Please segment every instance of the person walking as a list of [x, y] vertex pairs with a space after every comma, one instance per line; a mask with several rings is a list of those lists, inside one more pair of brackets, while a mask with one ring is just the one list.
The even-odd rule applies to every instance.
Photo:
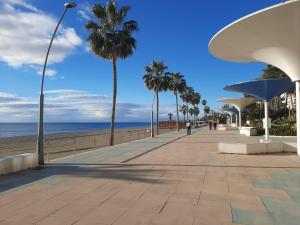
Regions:
[[212, 130], [212, 121], [209, 121], [208, 123], [209, 125], [209, 129]]
[[189, 120], [186, 125], [187, 131], [187, 135], [190, 135], [191, 133], [191, 123]]
[[213, 124], [214, 130], [216, 130], [217, 126], [217, 122], [215, 120]]

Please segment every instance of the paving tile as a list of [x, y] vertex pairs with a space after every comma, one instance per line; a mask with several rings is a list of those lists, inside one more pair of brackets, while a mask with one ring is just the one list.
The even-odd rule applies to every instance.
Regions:
[[153, 193], [145, 193], [144, 195], [135, 201], [131, 208], [138, 209], [155, 213], [159, 213], [162, 209], [166, 203], [168, 199], [168, 196], [161, 195], [157, 195]]
[[244, 210], [236, 209], [233, 208], [232, 210], [233, 218], [233, 222], [238, 224], [251, 225], [273, 225], [273, 221], [270, 215], [265, 213], [261, 213]]
[[[200, 218], [208, 220], [215, 220], [223, 222], [232, 222], [232, 217], [230, 204], [228, 203], [212, 201], [204, 200], [200, 200], [197, 207], [197, 217]], [[214, 215], [218, 215], [217, 217]]]
[[136, 209], [132, 209], [125, 212], [125, 213], [118, 218], [114, 224], [115, 225], [150, 225], [153, 218], [157, 216], [158, 215], [150, 212], [149, 212]]
[[71, 225], [78, 221], [82, 216], [86, 215], [89, 211], [93, 209], [93, 208], [94, 207], [90, 206], [75, 204], [70, 204], [50, 215], [36, 223], [36, 225]]
[[269, 212], [274, 213], [281, 213], [283, 212], [290, 215], [300, 216], [300, 204], [296, 202], [290, 200], [284, 199], [280, 199], [269, 197], [262, 197], [264, 204]]
[[79, 218], [79, 220], [75, 223], [73, 224], [79, 225], [96, 224], [98, 223], [107, 225], [112, 224], [117, 221], [119, 217], [125, 213], [128, 209], [114, 205], [110, 204], [104, 204], [99, 207], [95, 208], [85, 215]]

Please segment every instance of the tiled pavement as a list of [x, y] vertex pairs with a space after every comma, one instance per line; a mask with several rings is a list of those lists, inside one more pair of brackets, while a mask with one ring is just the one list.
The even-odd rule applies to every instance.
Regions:
[[[183, 137], [187, 134], [185, 130], [182, 130], [178, 132], [173, 132], [157, 136], [153, 138], [147, 138], [129, 142], [121, 144], [106, 148], [102, 148], [98, 150], [95, 150], [76, 155], [66, 157], [54, 160], [49, 163], [53, 164], [57, 164], [61, 163], [66, 164], [88, 164], [111, 163], [117, 163], [126, 162], [136, 157], [140, 156], [167, 144]], [[197, 132], [196, 128], [193, 132]]]
[[[145, 145], [141, 145], [137, 148], [128, 146], [119, 152], [122, 157], [117, 154], [98, 156], [105, 152], [92, 153], [91, 157], [84, 156], [64, 159], [67, 164], [62, 160], [39, 170], [32, 170], [0, 178], [0, 190], [4, 190], [0, 197], [0, 225], [36, 224], [41, 225], [71, 224], [82, 225], [168, 225], [219, 225], [240, 224], [253, 225], [275, 224], [286, 225], [300, 224], [300, 159], [295, 155], [280, 154], [268, 155], [233, 155], [217, 154], [217, 141], [258, 141], [254, 138], [246, 138], [232, 133], [217, 131], [208, 131], [205, 127], [192, 135], [175, 140], [152, 151], [142, 150]], [[123, 164], [118, 162], [130, 159], [136, 154], [141, 154], [150, 151]], [[76, 165], [76, 158], [80, 163]]]

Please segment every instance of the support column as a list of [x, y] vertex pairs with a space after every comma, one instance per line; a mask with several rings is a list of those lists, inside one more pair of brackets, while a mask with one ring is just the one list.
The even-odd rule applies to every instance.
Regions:
[[238, 114], [236, 112], [235, 117], [235, 122], [237, 128], [238, 126]]
[[296, 117], [297, 133], [297, 153], [299, 157], [300, 155], [300, 81], [296, 81], [295, 84], [296, 82]]
[[265, 140], [269, 140], [269, 123], [268, 108], [268, 101], [264, 101], [264, 106], [265, 122]]
[[241, 128], [242, 127], [242, 123], [241, 110], [238, 110], [239, 114], [239, 127]]

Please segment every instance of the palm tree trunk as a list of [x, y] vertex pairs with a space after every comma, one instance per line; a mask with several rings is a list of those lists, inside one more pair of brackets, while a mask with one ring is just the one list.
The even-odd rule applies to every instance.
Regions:
[[156, 118], [157, 119], [156, 123], [157, 121], [156, 126], [156, 134], [159, 135], [159, 95], [157, 90], [156, 92], [156, 99], [157, 97], [156, 101], [157, 99], [156, 104], [157, 102], [156, 109], [157, 109], [156, 112], [157, 113]]
[[177, 92], [175, 92], [176, 100], [176, 106], [177, 120], [177, 131], [179, 131], [179, 116], [178, 101], [178, 96]]
[[114, 144], [114, 136], [115, 118], [116, 105], [117, 89], [117, 72], [116, 63], [116, 59], [114, 56], [112, 60], [113, 66], [113, 94], [112, 111], [111, 121], [110, 138], [110, 146], [113, 146]]
[[188, 102], [187, 105], [187, 122], [189, 122], [189, 111]]

